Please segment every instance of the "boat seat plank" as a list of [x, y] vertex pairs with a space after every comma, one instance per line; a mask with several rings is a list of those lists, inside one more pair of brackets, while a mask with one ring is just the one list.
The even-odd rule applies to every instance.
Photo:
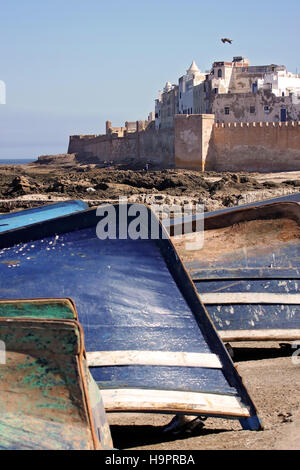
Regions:
[[264, 292], [280, 294], [298, 294], [300, 285], [299, 280], [295, 279], [280, 279], [250, 279], [208, 280], [194, 281], [199, 294], [218, 292], [223, 293], [237, 292], [256, 293], [266, 293]]
[[212, 292], [200, 294], [200, 297], [203, 302], [208, 305], [225, 304], [265, 304], [296, 305], [300, 305], [300, 294], [294, 294], [272, 293], [264, 292], [266, 293], [254, 292], [232, 292], [228, 293], [218, 292]]
[[199, 282], [208, 280], [215, 281], [237, 279], [246, 280], [269, 279], [296, 279], [296, 280], [300, 279], [300, 269], [298, 268], [281, 267], [277, 268], [267, 268], [263, 267], [259, 268], [253, 268], [249, 267], [245, 268], [225, 268], [221, 266], [217, 268], [199, 267], [198, 263], [193, 263], [185, 262], [186, 266], [190, 273], [193, 280]]
[[231, 342], [238, 341], [240, 342], [245, 341], [289, 341], [300, 340], [300, 329], [292, 329], [288, 327], [285, 329], [253, 329], [247, 330], [243, 329], [237, 330], [220, 330], [219, 334], [223, 341]]
[[103, 390], [103, 399], [105, 407], [108, 411], [115, 412], [126, 411], [131, 412], [146, 411], [150, 411], [154, 408], [158, 411], [165, 412], [199, 414], [219, 416], [230, 416], [249, 417], [249, 410], [241, 404], [240, 400], [236, 397], [201, 393], [155, 390], [133, 389], [112, 389], [108, 390]]
[[218, 369], [222, 368], [222, 365], [217, 355], [215, 354], [196, 353], [167, 351], [143, 351], [139, 350], [131, 351], [121, 350], [123, 351], [106, 351], [88, 352], [87, 357], [88, 363], [90, 367], [116, 366], [131, 365], [143, 365], [185, 367], [217, 368]]

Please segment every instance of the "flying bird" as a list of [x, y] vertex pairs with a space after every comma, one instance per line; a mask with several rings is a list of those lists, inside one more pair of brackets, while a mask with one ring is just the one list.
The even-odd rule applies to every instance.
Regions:
[[223, 38], [220, 40], [224, 43], [226, 43], [226, 42], [230, 44], [232, 43], [232, 40], [228, 38]]

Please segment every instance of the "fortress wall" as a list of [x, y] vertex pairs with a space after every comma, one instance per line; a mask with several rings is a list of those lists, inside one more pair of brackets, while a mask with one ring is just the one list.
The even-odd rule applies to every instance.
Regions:
[[268, 172], [300, 170], [300, 122], [277, 122], [265, 123], [239, 123], [215, 124], [213, 128], [212, 136], [207, 155], [205, 169], [219, 171], [239, 171]]
[[239, 171], [262, 172], [285, 171], [300, 170], [300, 122], [238, 123], [214, 124], [214, 115], [205, 114], [199, 115], [176, 115], [174, 123], [174, 129], [155, 129], [154, 123], [147, 124], [146, 128], [141, 120], [136, 123], [137, 132], [124, 131], [123, 137], [119, 137], [116, 133], [110, 133], [106, 135], [70, 136], [68, 153], [80, 153], [82, 158], [93, 157], [102, 162], [106, 160], [118, 162], [132, 158], [155, 163], [163, 167], [175, 166], [179, 168], [220, 171]]
[[140, 120], [137, 124], [138, 132], [124, 132], [123, 137], [119, 137], [116, 133], [110, 133], [105, 135], [79, 136], [70, 136], [68, 153], [78, 153], [82, 156], [91, 157], [96, 157], [101, 162], [106, 160], [110, 161], [119, 162], [123, 160], [132, 158], [150, 161], [162, 166], [174, 166], [174, 131], [170, 129], [157, 130], [154, 125], [149, 125], [145, 128], [144, 124]]
[[120, 161], [124, 160], [126, 158], [136, 158], [137, 154], [136, 140], [134, 132], [123, 137], [119, 137], [114, 135], [86, 136], [71, 136], [69, 143], [68, 153], [75, 153], [86, 154], [87, 156], [98, 157], [99, 162], [107, 160]]
[[158, 130], [154, 128], [152, 128], [138, 134], [138, 146], [139, 158], [153, 162], [165, 167], [174, 167], [174, 133], [173, 129], [162, 129]]
[[214, 115], [208, 114], [193, 114], [191, 115], [181, 114], [175, 116], [175, 166], [178, 168], [187, 168], [204, 170], [206, 157], [211, 140], [212, 132], [214, 124]]

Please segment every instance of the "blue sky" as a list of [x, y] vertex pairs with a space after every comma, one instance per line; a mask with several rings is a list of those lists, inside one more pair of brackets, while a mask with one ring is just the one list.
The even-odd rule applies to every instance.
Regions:
[[[206, 2], [195, 0], [140, 0], [120, 1], [84, 0], [47, 0], [43, 2], [34, 0], [12, 0], [0, 3], [0, 79], [7, 84], [7, 105], [0, 105], [0, 158], [29, 158], [44, 154], [66, 152], [69, 134], [104, 132], [106, 119], [112, 120], [113, 125], [120, 125], [127, 120], [145, 119], [154, 106], [154, 100], [166, 81], [176, 82], [194, 59], [202, 71], [208, 70], [214, 60], [230, 60], [235, 55], [242, 55], [250, 59], [251, 64], [258, 65], [272, 63], [283, 64], [292, 72], [300, 71], [300, 57], [298, 53], [300, 14], [300, 0], [287, 0], [283, 3], [268, 0], [247, 2], [233, 0]], [[233, 45], [222, 44], [220, 38], [225, 36], [233, 39]]]

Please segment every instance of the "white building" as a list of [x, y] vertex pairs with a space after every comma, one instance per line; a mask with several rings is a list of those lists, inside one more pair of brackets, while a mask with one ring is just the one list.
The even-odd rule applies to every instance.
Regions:
[[275, 96], [279, 97], [295, 95], [297, 99], [299, 94], [300, 97], [300, 75], [298, 75], [288, 72], [285, 67], [277, 68], [279, 69], [274, 71], [265, 73], [263, 79], [258, 81], [258, 89], [269, 89]]
[[167, 82], [163, 90], [163, 92], [159, 92], [159, 96], [155, 103], [155, 125], [156, 129], [172, 128], [174, 124], [174, 117], [178, 112], [178, 85]]
[[190, 67], [187, 71], [186, 74], [179, 78], [179, 93], [178, 98], [179, 106], [178, 104], [179, 114], [191, 114], [195, 113], [194, 96], [194, 87], [198, 85], [205, 80], [206, 75], [200, 71], [194, 60]]
[[300, 120], [300, 75], [294, 74], [287, 71], [285, 66], [272, 64], [257, 66], [250, 66], [249, 60], [241, 56], [236, 56], [230, 61], [214, 62], [210, 71], [205, 73], [201, 73], [194, 60], [184, 76], [179, 77], [178, 87], [168, 82], [155, 103], [155, 124], [157, 129], [162, 128], [172, 128], [175, 114], [215, 114], [216, 122], [250, 122], [261, 121], [265, 122], [280, 121]]

